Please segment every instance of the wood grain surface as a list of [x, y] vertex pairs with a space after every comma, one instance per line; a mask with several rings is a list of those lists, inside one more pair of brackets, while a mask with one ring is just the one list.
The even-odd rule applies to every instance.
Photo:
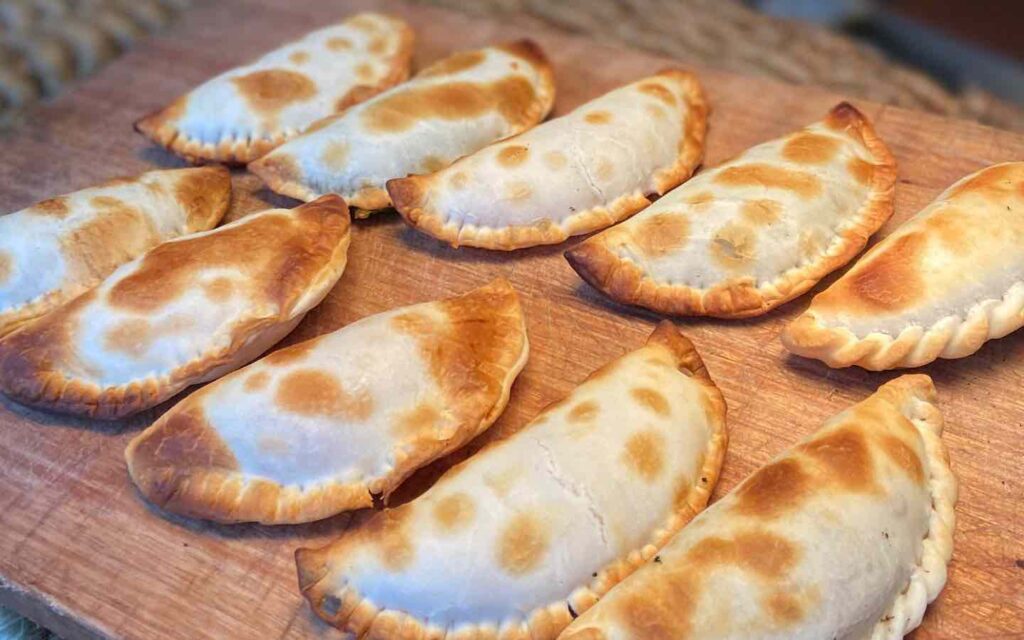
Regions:
[[[314, 618], [298, 593], [292, 556], [295, 547], [326, 541], [347, 527], [346, 515], [303, 527], [216, 526], [166, 516], [145, 505], [128, 481], [122, 451], [128, 440], [159, 413], [154, 411], [120, 423], [85, 422], [30, 411], [0, 400], [0, 600], [70, 638], [275, 638], [342, 637]], [[669, 65], [670, 61], [552, 32], [526, 21], [482, 22], [434, 9], [368, 2], [222, 0], [197, 7], [170, 31], [119, 60], [2, 139], [0, 210], [7, 211], [108, 178], [181, 163], [131, 132], [132, 121], [214, 74], [358, 8], [381, 7], [404, 16], [417, 28], [419, 66], [452, 50], [527, 35], [540, 41], [556, 65], [559, 114], [615, 86]], [[504, 254], [450, 249], [410, 230], [392, 212], [356, 224], [347, 269], [338, 286], [286, 342], [310, 337], [383, 310], [466, 291], [500, 274], [510, 279], [524, 300], [532, 346], [532, 357], [514, 389], [508, 410], [482, 441], [513, 432], [544, 406], [562, 397], [596, 367], [641, 344], [655, 318], [608, 303], [579, 280], [561, 256], [565, 245]], [[972, 358], [937, 363], [922, 369], [934, 377], [947, 423], [946, 440], [961, 487], [954, 558], [947, 588], [927, 615], [915, 638], [1024, 638], [1024, 459], [1021, 455], [1024, 332], [988, 344]], [[787, 355], [777, 339], [783, 325], [808, 303], [806, 296], [762, 318], [738, 322], [681, 319], [680, 324], [698, 346], [728, 402], [731, 442], [717, 496], [772, 457], [895, 374], [832, 369]], [[858, 101], [893, 150], [900, 165], [897, 214], [879, 235], [884, 235], [960, 176], [993, 162], [1024, 158], [1024, 138], [975, 125]], [[698, 68], [713, 105], [706, 161], [713, 165], [751, 145], [820, 118], [841, 96]], [[253, 177], [238, 173], [232, 216], [292, 202], [264, 191]], [[445, 465], [421, 472], [403, 493], [407, 497], [427, 484]]]

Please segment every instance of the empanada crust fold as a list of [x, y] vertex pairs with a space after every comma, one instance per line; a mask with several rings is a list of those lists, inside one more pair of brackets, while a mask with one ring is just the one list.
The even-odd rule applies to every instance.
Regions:
[[[507, 280], [500, 279], [461, 296], [387, 312], [314, 339], [278, 351], [204, 388], [179, 403], [130, 443], [126, 451], [129, 474], [146, 499], [171, 512], [229, 523], [254, 521], [266, 524], [291, 524], [315, 521], [344, 511], [372, 506], [375, 499], [385, 499], [411, 472], [460, 447], [493, 424], [508, 402], [509, 392], [529, 353], [526, 326], [518, 296]], [[353, 481], [341, 477], [350, 470], [337, 463], [335, 477], [288, 483], [255, 467], [247, 470], [245, 462], [263, 441], [271, 444], [260, 455], [275, 459], [278, 467], [287, 464], [281, 450], [305, 431], [292, 423], [292, 431], [252, 426], [253, 435], [241, 440], [239, 455], [228, 442], [239, 438], [237, 425], [223, 425], [236, 433], [224, 438], [218, 420], [269, 421], [312, 417], [304, 425], [313, 429], [325, 403], [344, 416], [334, 427], [351, 437], [366, 429], [416, 430], [411, 436], [395, 436], [378, 455], [379, 472]], [[353, 363], [351, 372], [331, 371], [331, 352], [352, 344], [344, 339], [348, 327], [362, 327], [363, 333], [351, 332], [355, 340], [380, 334], [366, 325], [378, 321], [396, 327], [361, 354], [384, 358], [408, 335], [431, 367], [429, 384], [419, 384], [417, 395], [427, 394], [435, 384], [440, 395], [401, 409], [398, 419], [374, 418], [394, 400], [387, 395], [410, 383], [417, 362], [394, 362], [384, 369], [359, 368]], [[443, 408], [448, 414], [443, 430], [423, 431], [409, 419], [423, 420]], [[265, 411], [248, 401], [251, 393], [265, 394], [276, 387], [276, 397]], [[317, 451], [295, 451], [295, 467], [308, 469]], [[378, 378], [357, 387], [346, 383], [361, 376]], [[332, 441], [319, 443], [321, 447], [359, 446]], [[297, 385], [304, 387], [296, 398], [290, 395]], [[266, 459], [261, 468], [272, 467]]]
[[786, 327], [781, 336], [784, 346], [794, 354], [821, 360], [833, 368], [856, 366], [873, 371], [922, 366], [940, 358], [953, 359], [972, 355], [988, 340], [1004, 337], [1024, 325], [1024, 263], [1015, 258], [1024, 229], [1024, 161], [989, 166], [954, 183], [925, 208], [868, 251], [849, 271], [813, 299], [807, 310]]
[[[606, 228], [631, 216], [651, 204], [650, 196], [661, 195], [687, 179], [702, 161], [709, 108], [702, 88], [695, 74], [677, 69], [669, 69], [598, 98], [561, 117], [550, 120], [529, 131], [487, 147], [434, 174], [388, 180], [387, 188], [396, 209], [410, 225], [455, 247], [468, 246], [504, 251], [562, 242], [570, 237]], [[671, 160], [644, 172], [641, 181], [609, 198], [602, 190], [599, 202], [585, 206], [566, 204], [567, 210], [557, 214], [562, 219], [555, 219], [550, 211], [552, 196], [569, 203], [574, 198], [558, 191], [561, 181], [558, 174], [570, 165], [593, 191], [597, 180], [612, 182], [618, 175], [636, 171], [636, 167], [616, 167], [629, 154], [619, 153], [616, 161], [591, 162], [572, 157], [580, 151], [572, 148], [548, 149], [555, 133], [561, 138], [572, 138], [576, 119], [597, 127], [615, 121], [616, 114], [602, 108], [602, 99], [620, 99], [618, 92], [635, 90], [641, 99], [658, 100], [637, 87], [659, 86], [655, 95], [668, 96], [672, 106], [668, 111], [663, 104], [646, 104], [664, 114], [669, 111], [682, 122]], [[526, 162], [513, 160], [509, 170], [533, 171], [521, 180], [509, 180], [500, 185], [507, 190], [498, 201], [517, 201], [536, 197], [537, 201], [514, 213], [534, 219], [526, 224], [496, 219], [485, 224], [455, 219], [438, 200], [449, 195], [462, 174], [476, 180], [469, 188], [476, 188], [479, 202], [455, 207], [475, 220], [484, 215], [495, 216], [488, 211], [496, 201], [493, 182], [488, 179], [495, 170], [489, 163], [491, 156], [497, 156], [500, 164], [502, 152], [517, 145], [531, 152]], [[617, 144], [632, 145], [637, 156], [644, 156], [644, 142], [618, 138]], [[619, 116], [647, 121], [651, 114]], [[598, 166], [597, 174], [591, 175], [590, 163]], [[662, 83], [671, 83], [672, 91]]]
[[151, 171], [134, 177], [113, 179], [96, 186], [45, 200], [20, 211], [0, 217], [0, 337], [53, 310], [91, 289], [122, 264], [131, 260], [161, 242], [215, 227], [227, 211], [231, 194], [230, 173], [221, 167]]
[[943, 589], [952, 552], [957, 486], [941, 436], [943, 421], [930, 378], [911, 374], [882, 385], [874, 395], [827, 421], [820, 430], [751, 475], [677, 534], [659, 553], [657, 562], [649, 563], [618, 585], [560, 635], [559, 640], [648, 640], [655, 637], [680, 640], [755, 639], [770, 640], [899, 639], [919, 625], [927, 607]]
[[[668, 282], [655, 278], [637, 261], [617, 254], [613, 246], [628, 224], [632, 228], [640, 224], [642, 217], [659, 215], [654, 211], [663, 201], [628, 222], [582, 242], [566, 252], [565, 257], [576, 272], [589, 284], [618, 302], [643, 307], [662, 314], [743, 318], [761, 315], [805, 293], [827, 274], [847, 263], [862, 250], [869, 238], [892, 215], [897, 168], [895, 160], [866, 117], [848, 103], [842, 103], [831, 110], [824, 122], [825, 127], [850, 135], [870, 153], [872, 170], [869, 194], [851, 219], [841, 223], [828, 244], [811, 260], [787, 269], [776, 277], [759, 283], [750, 276], [732, 277], [709, 287], [697, 287], [678, 282]], [[672, 251], [673, 238], [652, 236], [646, 242], [655, 253]], [[700, 173], [700, 177], [715, 173], [717, 167]], [[697, 188], [695, 182], [685, 184], [682, 189]]]
[[[659, 548], [705, 506], [719, 473], [726, 445], [725, 404], [692, 344], [667, 322], [654, 331], [646, 345], [597, 371], [570, 396], [546, 410], [522, 431], [486, 449], [451, 470], [418, 500], [375, 515], [331, 545], [318, 549], [298, 549], [296, 556], [300, 590], [320, 618], [360, 639], [475, 640], [554, 639], [577, 615], [594, 605], [607, 591], [656, 555]], [[657, 475], [662, 465], [694, 465], [677, 484], [664, 516], [647, 503], [633, 503], [642, 514], [639, 518], [599, 511], [598, 503], [613, 494], [625, 501], [637, 497], [633, 464], [646, 458], [645, 450], [663, 462], [641, 467]], [[700, 423], [700, 451], [680, 451], [676, 461], [658, 448], [640, 447], [636, 434], [644, 434], [644, 414], [682, 411]], [[577, 482], [578, 468], [604, 463], [591, 459], [567, 462], [558, 449], [566, 446], [554, 432], [567, 428], [582, 457], [599, 442], [608, 447], [614, 429], [627, 444], [620, 459], [601, 469], [608, 486]], [[590, 427], [585, 424], [608, 409], [596, 405], [598, 397], [610, 401], [616, 390], [639, 397], [634, 420]], [[573, 534], [547, 528], [560, 518], [582, 531], [599, 524], [607, 537], [606, 548], [587, 551], [597, 533]], [[625, 392], [629, 385], [649, 383], [654, 372], [672, 381], [665, 393], [686, 389], [683, 397], [660, 396], [648, 387]], [[639, 544], [622, 546], [621, 528], [633, 525]], [[437, 566], [446, 576], [416, 574], [418, 562]], [[545, 516], [529, 507], [550, 499]], [[438, 606], [436, 615], [410, 611], [408, 607], [431, 608]], [[589, 502], [590, 515], [579, 515], [577, 501]], [[623, 476], [616, 469], [620, 463], [633, 470]], [[382, 597], [396, 603], [406, 598], [407, 606], [379, 602]], [[674, 425], [690, 434], [694, 426]], [[588, 557], [574, 557], [574, 549]]]
[[[119, 269], [96, 288], [0, 340], [0, 390], [15, 401], [36, 408], [103, 419], [116, 419], [150, 408], [192, 384], [212, 380], [252, 360], [290, 332], [308, 310], [320, 302], [341, 275], [346, 262], [350, 223], [345, 202], [335, 195], [289, 210], [269, 210], [212, 230], [163, 243]], [[186, 335], [188, 340], [184, 356], [175, 351], [169, 357], [162, 337]], [[127, 368], [147, 358], [166, 366], [157, 371], [143, 364], [135, 370]], [[198, 319], [211, 324], [212, 336], [197, 329]], [[102, 381], [103, 371], [119, 381]], [[205, 269], [225, 273], [222, 280]], [[91, 337], [90, 332], [105, 330], [104, 334]]]
[[[212, 83], [226, 84], [234, 82], [239, 89], [230, 93], [230, 99], [241, 104], [232, 108], [255, 112], [261, 121], [257, 130], [238, 123], [224, 122], [226, 129], [218, 139], [204, 139], [182, 129], [181, 122], [188, 109], [192, 91], [135, 122], [134, 129], [159, 145], [193, 163], [219, 162], [231, 165], [247, 164], [299, 134], [319, 119], [345, 110], [407, 79], [410, 72], [415, 36], [411, 27], [397, 17], [373, 13], [360, 13], [332, 27], [314, 32], [270, 52], [260, 59], [228, 71], [200, 85], [197, 89], [206, 89]], [[350, 87], [344, 94], [334, 97], [320, 94], [336, 90], [337, 80], [331, 73], [332, 62], [323, 58], [353, 51], [352, 36], [340, 31], [331, 36], [328, 31], [351, 27], [361, 31], [369, 30], [369, 51], [360, 51], [366, 59], [356, 65]], [[330, 107], [312, 106], [308, 108], [319, 111], [319, 115], [296, 126], [283, 127], [276, 123], [281, 111], [312, 98], [330, 102]], [[395, 42], [392, 53], [385, 55], [375, 49], [387, 49], [391, 40]], [[246, 76], [229, 76], [240, 68], [249, 71]], [[293, 50], [288, 59], [280, 58], [286, 50]], [[309, 64], [324, 69], [309, 70]], [[311, 47], [325, 50], [310, 53]], [[358, 78], [364, 72], [369, 80]]]
[[[408, 81], [345, 114], [331, 116], [316, 123], [304, 134], [247, 167], [276, 192], [306, 202], [329, 192], [337, 193], [360, 212], [357, 217], [368, 217], [373, 211], [393, 206], [384, 184], [388, 179], [437, 170], [461, 156], [477, 151], [480, 147], [517, 134], [541, 122], [553, 107], [556, 90], [553, 69], [542, 49], [535, 42], [525, 39], [469, 51], [460, 51], [432, 64]], [[403, 158], [404, 169], [392, 169], [387, 178], [379, 179], [381, 166], [396, 163], [394, 146], [409, 158]], [[489, 135], [482, 133], [492, 126], [483, 122], [498, 113], [501, 125]], [[419, 123], [432, 123], [433, 131], [425, 130]], [[366, 122], [380, 121], [371, 129]], [[432, 135], [434, 139], [427, 145], [425, 138]], [[468, 131], [478, 132], [474, 136], [464, 135]]]

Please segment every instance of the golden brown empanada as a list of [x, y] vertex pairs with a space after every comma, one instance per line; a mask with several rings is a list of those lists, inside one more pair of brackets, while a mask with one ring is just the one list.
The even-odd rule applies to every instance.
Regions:
[[350, 205], [367, 211], [392, 206], [384, 184], [391, 178], [436, 171], [460, 157], [535, 125], [551, 110], [555, 93], [552, 70], [541, 49], [529, 39], [500, 45], [456, 53], [424, 69], [415, 78], [341, 114], [319, 122], [305, 134], [289, 142], [248, 167], [276, 192], [306, 201], [331, 192], [342, 195]]
[[896, 172], [895, 161], [866, 118], [848, 103], [836, 106], [825, 119], [791, 135], [755, 146], [730, 161], [699, 174], [629, 220], [587, 240], [566, 252], [569, 263], [586, 281], [619, 302], [641, 306], [662, 313], [733, 318], [760, 315], [810, 289], [823, 276], [851, 260], [892, 213]]
[[324, 549], [300, 549], [296, 555], [301, 589], [319, 617], [362, 638], [419, 638], [471, 640], [551, 639], [616, 583], [655, 554], [661, 544], [703, 508], [716, 481], [726, 445], [725, 405], [692, 344], [667, 322], [654, 331], [647, 344], [599, 370], [561, 402], [544, 411], [520, 432], [490, 447], [449, 471], [428, 491], [411, 503], [377, 514]]
[[944, 420], [934, 404], [936, 394], [928, 376], [905, 376], [882, 386], [875, 395], [829, 420], [819, 432], [761, 469], [691, 522], [661, 550], [656, 558], [619, 585], [561, 635], [559, 640], [823, 640], [896, 640], [919, 625], [928, 604], [936, 598], [946, 582], [946, 568], [952, 554], [956, 485], [940, 435]]
[[939, 195], [935, 201], [871, 249], [846, 274], [814, 298], [808, 310], [787, 327], [781, 338], [791, 352], [821, 360], [834, 367], [858, 366], [873, 370], [920, 366], [941, 358], [962, 358], [975, 352], [989, 339], [1002, 337], [1024, 325], [1024, 261], [1019, 250], [1024, 237], [1024, 161], [991, 166], [964, 178]]
[[572, 235], [590, 232], [616, 223], [650, 204], [647, 195], [663, 194], [689, 177], [702, 158], [707, 110], [702, 88], [693, 74], [671, 69], [611, 92], [520, 135], [485, 148], [431, 175], [390, 180], [387, 187], [395, 206], [410, 225], [455, 246], [462, 245], [504, 250], [560, 242]]
[[223, 168], [197, 168], [149, 172], [132, 178], [119, 178], [100, 185], [43, 201], [20, 211], [0, 217], [0, 336], [78, 296], [99, 283], [117, 267], [163, 241], [214, 227], [224, 215], [229, 205], [231, 191], [230, 174]]
[[291, 210], [270, 210], [251, 215], [216, 229], [166, 242], [119, 268], [97, 287], [47, 315], [27, 324], [0, 340], [0, 390], [19, 403], [55, 411], [105, 418], [118, 418], [152, 407], [192, 384], [212, 380], [256, 358], [285, 335], [326, 295], [344, 270], [349, 240], [349, 216], [344, 200], [334, 195]]
[[254, 521], [269, 524], [309, 522], [385, 499], [412, 471], [458, 448], [489, 427], [505, 408], [512, 383], [528, 359], [527, 329], [515, 290], [503, 279], [459, 297], [401, 308], [371, 316], [334, 332], [282, 349], [201, 389], [176, 405], [130, 444], [126, 453], [130, 475], [147, 498], [170, 511], [227, 522]]
[[406, 79], [409, 73], [414, 38], [412, 29], [401, 19], [375, 13], [359, 13], [340, 23], [314, 32], [272, 51], [250, 64], [234, 68], [209, 80], [164, 108], [139, 120], [135, 125], [136, 129], [160, 145], [192, 161], [208, 160], [235, 163], [250, 162], [303, 131], [316, 121], [342, 111]]

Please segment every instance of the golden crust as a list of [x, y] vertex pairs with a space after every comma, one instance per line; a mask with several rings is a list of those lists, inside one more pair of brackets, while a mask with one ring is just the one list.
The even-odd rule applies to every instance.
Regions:
[[[187, 93], [166, 107], [157, 110], [141, 118], [134, 123], [134, 130], [161, 146], [192, 163], [219, 162], [231, 165], [244, 165], [259, 158], [286, 141], [303, 132], [301, 131], [278, 131], [272, 136], [260, 138], [227, 138], [214, 143], [191, 138], [176, 128], [175, 122], [184, 109]], [[338, 113], [408, 79], [410, 71], [415, 39], [414, 31], [404, 22], [392, 16], [387, 16], [399, 23], [399, 45], [395, 55], [391, 57], [387, 73], [380, 81], [372, 85], [357, 85], [337, 102], [336, 109]]]
[[[395, 208], [410, 225], [455, 247], [464, 245], [496, 250], [509, 251], [533, 246], [560, 243], [573, 236], [592, 232], [620, 222], [648, 206], [651, 201], [640, 191], [624, 194], [603, 205], [578, 212], [560, 224], [554, 224], [545, 219], [531, 226], [493, 228], [459, 224], [445, 219], [427, 203], [428, 188], [432, 175], [393, 179], [387, 182], [387, 189]], [[695, 74], [678, 69], [667, 69], [656, 75], [677, 79], [686, 95], [686, 109], [681, 109], [684, 128], [675, 162], [670, 166], [658, 170], [653, 177], [656, 195], [661, 195], [689, 178], [703, 157], [709, 107], [702, 87]]]
[[[542, 48], [532, 40], [524, 39], [497, 45], [499, 49], [518, 57], [534, 68], [540, 79], [534, 88], [536, 97], [522, 114], [518, 122], [512, 124], [513, 135], [538, 123], [549, 113], [554, 103], [556, 91], [553, 68]], [[280, 155], [253, 162], [248, 168], [277, 193], [303, 201], [310, 201], [323, 194], [311, 188], [303, 181], [301, 171], [291, 156]], [[368, 186], [349, 194], [343, 194], [350, 206], [360, 210], [356, 217], [365, 218], [375, 211], [394, 206], [388, 190], [382, 187]], [[321, 121], [326, 124], [337, 116], [331, 116]]]
[[[98, 219], [89, 233], [76, 233], [74, 241], [68, 243], [68, 249], [82, 257], [81, 261], [90, 267], [88, 275], [80, 269], [79, 278], [22, 305], [0, 313], [0, 337], [7, 335], [28, 322], [55, 309], [91, 289], [115, 268], [133, 256], [125, 256], [125, 248], [118, 245], [116, 239], [123, 238], [124, 228], [113, 229], [122, 223], [115, 215], [105, 219]], [[175, 198], [182, 208], [185, 216], [184, 235], [214, 228], [227, 212], [231, 197], [230, 173], [222, 167], [205, 167], [180, 170], [171, 170], [152, 172], [131, 178], [117, 178], [98, 187], [119, 186], [141, 181], [148, 176], [179, 176], [175, 182], [154, 182], [152, 186], [172, 190]], [[39, 203], [29, 209], [66, 199], [66, 195]], [[151, 243], [156, 244], [160, 239], [154, 235]], [[136, 203], [125, 203], [133, 208]]]
[[[526, 326], [518, 295], [507, 280], [499, 278], [487, 285], [460, 296], [437, 302], [451, 325], [442, 341], [423, 333], [420, 348], [445, 396], [442, 405], [459, 414], [457, 422], [465, 427], [441, 442], [432, 433], [399, 452], [386, 476], [349, 483], [334, 481], [311, 486], [282, 485], [270, 480], [248, 477], [202, 414], [201, 400], [218, 389], [215, 383], [181, 401], [130, 443], [125, 453], [130, 476], [147, 499], [170, 512], [222, 522], [259, 522], [263, 524], [289, 524], [310, 522], [350, 510], [373, 506], [375, 498], [385, 500], [414, 470], [458, 448], [488, 428], [504, 411], [512, 384], [528, 358]], [[314, 348], [322, 336], [275, 352], [267, 358], [279, 359], [302, 355]], [[419, 322], [430, 322], [411, 316], [403, 322], [403, 329], [416, 334]], [[244, 370], [229, 377], [248, 375]]]
[[[703, 464], [694, 485], [677, 502], [677, 508], [644, 547], [625, 552], [616, 560], [595, 573], [592, 581], [574, 590], [567, 600], [553, 602], [523, 613], [523, 622], [460, 625], [457, 629], [444, 629], [398, 610], [381, 610], [352, 586], [346, 586], [341, 593], [334, 592], [325, 582], [332, 544], [318, 549], [298, 548], [295, 555], [300, 590], [318, 616], [335, 627], [354, 634], [362, 640], [528, 640], [532, 638], [555, 638], [578, 615], [590, 608], [613, 587], [652, 559], [663, 545], [704, 508], [718, 479], [728, 439], [725, 423], [726, 405], [723, 397], [711, 378], [693, 344], [669, 322], [663, 320], [649, 337], [646, 346], [656, 346], [664, 350], [682, 373], [695, 379], [705, 390], [705, 410], [712, 431], [703, 458]], [[403, 520], [407, 506], [381, 513], [365, 527], [371, 528], [381, 520]], [[375, 529], [370, 535], [381, 534]], [[601, 370], [590, 377], [601, 375]], [[457, 473], [458, 467], [448, 473]], [[388, 526], [380, 528], [386, 533]]]
[[[951, 275], [972, 274], [965, 280], [985, 280], [976, 273], [1002, 270], [1013, 273], [1010, 262], [983, 263], [989, 256], [1001, 256], [1014, 247], [1020, 229], [1014, 216], [998, 219], [1024, 197], [1024, 162], [991, 165], [957, 181], [928, 206], [868, 251], [846, 274], [814, 298], [809, 308], [786, 327], [780, 338], [786, 348], [797, 355], [819, 359], [832, 367], [858, 366], [872, 371], [921, 366], [940, 358], [963, 358], [976, 352], [988, 340], [1002, 337], [1020, 328], [1024, 322], [1024, 283], [1011, 277], [995, 278], [993, 286], [972, 295], [964, 309], [950, 310], [937, 291], [955, 294], [966, 281], [950, 279]], [[895, 326], [858, 335], [851, 328], [822, 317], [836, 310], [847, 310], [854, 319], [877, 316], [883, 321], [895, 322]], [[901, 319], [901, 312], [915, 310], [926, 312], [922, 318]], [[934, 245], [950, 249], [928, 257]]]
[[[264, 332], [282, 339], [306, 310], [320, 300], [343, 270], [348, 247], [350, 223], [345, 202], [338, 196], [328, 196], [296, 209], [288, 260], [270, 262], [273, 270], [254, 278], [254, 286], [264, 287], [263, 295], [280, 305], [280, 315], [268, 316], [256, 314], [234, 325], [230, 343], [214, 348], [158, 376], [151, 376], [108, 387], [61, 372], [61, 364], [75, 358], [74, 330], [83, 320], [78, 316], [96, 301], [98, 288], [0, 340], [0, 391], [22, 404], [47, 410], [104, 419], [117, 419], [150, 408], [188, 386], [233, 363]], [[142, 312], [163, 294], [174, 295], [176, 290], [189, 287], [194, 269], [203, 267], [195, 256], [234, 254], [223, 242], [236, 246], [235, 239], [243, 234], [257, 239], [263, 227], [269, 241], [261, 244], [281, 252], [282, 227], [268, 223], [269, 211], [208, 232], [164, 243], [138, 259], [139, 267], [132, 275], [121, 277], [109, 292], [106, 299], [118, 298], [116, 304], [138, 307]], [[253, 255], [234, 255], [233, 260], [251, 262]]]
[[729, 281], [711, 288], [699, 289], [679, 284], [671, 285], [653, 281], [636, 263], [618, 257], [605, 243], [602, 235], [595, 236], [568, 250], [565, 257], [574, 270], [588, 283], [618, 302], [643, 307], [662, 314], [708, 316], [724, 318], [743, 318], [761, 315], [805, 293], [823, 277], [848, 262], [862, 250], [868, 239], [892, 214], [897, 171], [895, 160], [868, 120], [853, 106], [844, 102], [833, 108], [825, 120], [832, 128], [852, 130], [874, 157], [875, 165], [872, 177], [871, 194], [849, 227], [833, 239], [832, 243], [817, 261], [787, 271], [774, 280], [757, 285], [749, 281]]

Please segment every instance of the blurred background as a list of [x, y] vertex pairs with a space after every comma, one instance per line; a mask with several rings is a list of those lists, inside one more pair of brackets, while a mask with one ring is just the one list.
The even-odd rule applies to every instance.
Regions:
[[[559, 28], [665, 54], [686, 62], [696, 62], [740, 73], [769, 76], [786, 82], [823, 85], [843, 94], [968, 119], [1024, 132], [1024, 0], [411, 0], [477, 14], [527, 14]], [[166, 28], [191, 5], [219, 0], [0, 0], [0, 126], [15, 126], [20, 118], [29, 117], [31, 104], [59, 95], [68, 85], [91, 74], [154, 31]], [[246, 0], [222, 0], [245, 6]]]
[[[486, 16], [526, 14], [556, 28], [666, 55], [687, 63], [697, 63], [742, 74], [765, 76], [791, 83], [820, 85], [842, 94], [980, 122], [1024, 133], [1024, 0], [408, 0]], [[32, 117], [32, 105], [57, 97], [74, 83], [94, 73], [129, 48], [141, 44], [150, 33], [169, 28], [180, 14], [203, 2], [234, 2], [245, 16], [247, 0], [0, 0], [0, 132]], [[0, 640], [45, 640], [52, 635], [0, 607]], [[341, 0], [322, 0], [339, 3], [339, 18], [345, 11]]]

